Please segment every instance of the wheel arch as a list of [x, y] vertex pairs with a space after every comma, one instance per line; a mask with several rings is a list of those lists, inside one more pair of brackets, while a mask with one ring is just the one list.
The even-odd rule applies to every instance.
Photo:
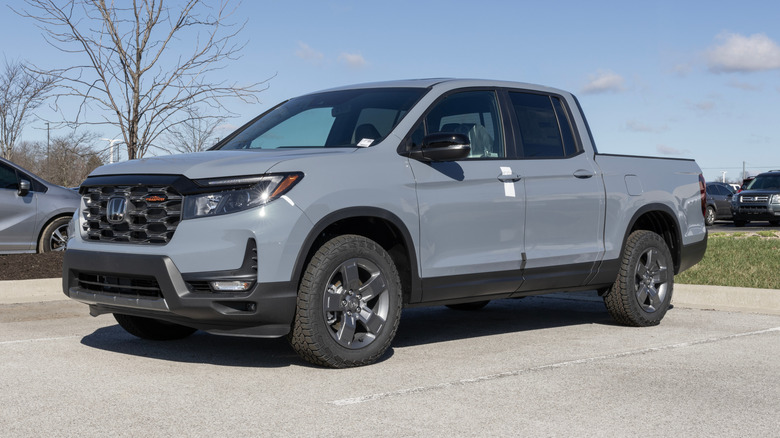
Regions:
[[662, 237], [669, 249], [673, 260], [675, 274], [679, 273], [682, 255], [682, 239], [681, 230], [673, 210], [669, 207], [663, 204], [649, 204], [639, 209], [634, 215], [631, 220], [624, 236], [621, 248], [625, 248], [628, 238], [634, 231], [641, 230], [646, 230], [654, 232]]
[[386, 251], [390, 254], [399, 272], [403, 290], [403, 304], [417, 302], [421, 297], [420, 281], [417, 266], [416, 253], [411, 233], [400, 218], [391, 212], [383, 209], [371, 207], [352, 207], [331, 213], [325, 216], [316, 223], [306, 237], [296, 259], [292, 280], [297, 284], [300, 284], [303, 273], [311, 258], [320, 246], [329, 240], [339, 235], [350, 234], [360, 235], [376, 242]]

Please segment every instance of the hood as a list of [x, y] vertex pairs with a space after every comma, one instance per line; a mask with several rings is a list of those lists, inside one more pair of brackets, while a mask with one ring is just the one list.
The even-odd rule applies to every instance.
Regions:
[[294, 149], [209, 151], [156, 157], [133, 160], [101, 166], [92, 172], [90, 176], [133, 174], [156, 174], [183, 175], [191, 179], [207, 178], [240, 175], [254, 175], [266, 173], [277, 164], [286, 160], [354, 152], [354, 148], [319, 148], [315, 149]]

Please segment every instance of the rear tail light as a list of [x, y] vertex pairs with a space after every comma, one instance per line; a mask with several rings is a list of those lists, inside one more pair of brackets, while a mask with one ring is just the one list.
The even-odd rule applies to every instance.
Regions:
[[699, 178], [700, 195], [702, 215], [704, 218], [706, 215], [706, 183], [704, 178], [702, 174], [699, 174], [698, 178]]

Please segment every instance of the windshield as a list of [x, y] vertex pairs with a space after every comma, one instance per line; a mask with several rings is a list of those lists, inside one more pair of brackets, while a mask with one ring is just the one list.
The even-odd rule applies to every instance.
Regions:
[[427, 90], [419, 88], [379, 88], [336, 91], [307, 95], [289, 100], [236, 132], [217, 148], [224, 150], [249, 149], [305, 148], [340, 147], [368, 147], [381, 141], [398, 123], [402, 118]]
[[748, 190], [776, 190], [780, 189], [780, 175], [759, 175], [752, 181], [751, 181], [747, 187]]

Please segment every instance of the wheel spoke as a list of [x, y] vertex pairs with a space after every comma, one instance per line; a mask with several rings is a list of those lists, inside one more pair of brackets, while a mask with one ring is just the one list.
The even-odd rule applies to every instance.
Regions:
[[659, 268], [654, 272], [652, 274], [653, 281], [657, 284], [660, 283], [666, 283], [668, 280], [668, 271], [666, 267], [664, 266], [659, 266]]
[[342, 304], [341, 306], [342, 297], [340, 293], [341, 288], [336, 289], [330, 288], [325, 292], [325, 296], [323, 298], [323, 309], [327, 312], [333, 312], [342, 311], [343, 309]]
[[361, 311], [359, 315], [359, 319], [366, 327], [369, 333], [377, 335], [385, 324], [385, 320], [379, 316], [374, 313], [370, 308], [364, 307]]
[[356, 330], [356, 319], [354, 314], [349, 315], [345, 313], [343, 315], [342, 327], [338, 330], [337, 337], [338, 340], [342, 345], [349, 346], [352, 344]]
[[660, 304], [661, 304], [661, 300], [658, 291], [655, 287], [646, 287], [647, 295], [649, 299], [649, 304], [648, 302], [649, 307], [653, 310], [657, 309]]
[[359, 288], [360, 284], [359, 274], [357, 262], [354, 260], [350, 260], [341, 265], [340, 271], [342, 276], [342, 281], [345, 288], [349, 290], [356, 290]]
[[382, 293], [386, 290], [386, 286], [383, 275], [379, 272], [375, 272], [371, 277], [371, 278], [360, 287], [359, 292], [361, 294], [364, 301], [369, 301]]
[[642, 284], [641, 284], [638, 289], [636, 293], [637, 299], [640, 305], [644, 306], [647, 300], [648, 295], [650, 294], [650, 290], [649, 289], [646, 285]]

